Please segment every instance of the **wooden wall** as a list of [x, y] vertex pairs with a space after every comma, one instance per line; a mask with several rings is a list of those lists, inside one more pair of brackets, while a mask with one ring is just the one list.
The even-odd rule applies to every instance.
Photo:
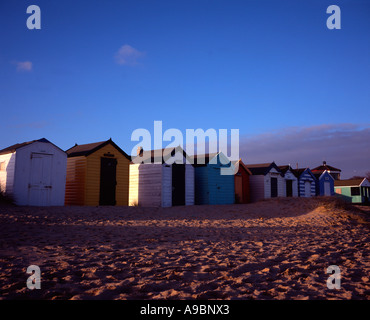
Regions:
[[164, 164], [162, 166], [162, 187], [161, 202], [161, 206], [164, 207], [171, 207], [172, 205], [172, 165], [168, 165]]
[[79, 205], [98, 206], [100, 197], [100, 176], [101, 158], [109, 153], [114, 156], [108, 157], [117, 159], [116, 176], [117, 185], [116, 186], [116, 205], [120, 206], [124, 206], [128, 205], [129, 183], [129, 160], [110, 144], [105, 146], [88, 156], [68, 157], [67, 162], [67, 171], [66, 188], [65, 205]]
[[237, 174], [235, 174], [235, 187], [236, 203], [249, 203], [250, 201], [250, 187], [249, 174], [239, 163], [239, 168]]
[[[51, 143], [36, 141], [32, 143], [17, 149], [16, 154], [14, 184], [13, 193], [16, 199], [16, 205], [59, 206], [63, 206], [65, 202], [66, 164], [67, 166], [67, 154]], [[50, 161], [48, 165], [44, 167], [39, 167], [37, 171], [32, 168], [32, 154], [37, 154], [40, 156], [49, 157]], [[31, 179], [39, 175], [44, 183], [47, 179], [50, 183], [48, 190], [43, 188], [30, 188]]]
[[129, 169], [129, 206], [138, 206], [139, 204], [138, 186], [139, 180], [139, 164], [130, 164]]
[[104, 155], [109, 153], [115, 156], [113, 157], [108, 157], [117, 159], [116, 176], [117, 185], [116, 186], [116, 206], [128, 206], [129, 180], [129, 169], [130, 161], [109, 143], [95, 152], [87, 156], [85, 189], [85, 205], [95, 206], [99, 206], [100, 186], [100, 173], [101, 159]]
[[[130, 178], [129, 205], [132, 206], [161, 207], [168, 207], [172, 206], [172, 165], [153, 163], [147, 164], [130, 164]], [[194, 205], [194, 167], [191, 165], [185, 165], [185, 205]]]
[[214, 163], [213, 161], [207, 164], [207, 166], [200, 166], [195, 168], [195, 204], [231, 204], [235, 203], [235, 188], [234, 175], [221, 175], [221, 168], [227, 168], [230, 166], [222, 164], [219, 158], [220, 155], [217, 155], [217, 161]]
[[265, 198], [264, 180], [265, 176], [263, 175], [251, 175], [250, 178], [250, 186], [251, 202], [255, 202], [261, 200]]
[[67, 158], [67, 171], [66, 184], [65, 205], [85, 205], [85, 191], [86, 169], [86, 156], [80, 156], [78, 157], [71, 157]]
[[292, 197], [298, 197], [298, 180], [296, 176], [289, 170], [288, 169], [283, 178], [283, 187], [282, 189], [283, 195], [281, 196], [285, 197], [287, 196], [286, 191], [286, 180], [292, 180]]
[[0, 172], [0, 191], [10, 195], [13, 195], [14, 178], [15, 174], [15, 163], [16, 153], [14, 152], [15, 153], [11, 153], [0, 155], [0, 163], [3, 163], [4, 170]]
[[209, 204], [209, 197], [208, 176], [208, 167], [206, 166], [202, 166], [200, 167], [196, 167], [195, 170], [195, 204], [199, 205], [204, 204]]
[[209, 198], [209, 204], [231, 204], [235, 203], [234, 175], [222, 175], [219, 166], [210, 164], [208, 167], [208, 176]]
[[[316, 195], [316, 181], [308, 171], [304, 171], [300, 176], [298, 182], [298, 192], [300, 197], [311, 197]], [[308, 194], [305, 193], [305, 182], [308, 181], [309, 181], [311, 185], [310, 189], [310, 193]]]
[[186, 164], [185, 167], [185, 205], [194, 205], [195, 201], [195, 172], [194, 167], [190, 164]]
[[133, 206], [162, 207], [162, 164], [130, 164], [130, 182], [129, 205]]
[[334, 189], [334, 179], [326, 170], [316, 181], [316, 195], [324, 196], [325, 194], [325, 183], [329, 183], [330, 187], [330, 195], [334, 195], [335, 194]]
[[285, 196], [285, 184], [284, 179], [281, 175], [276, 169], [272, 168], [269, 173], [267, 173], [264, 177], [264, 198], [267, 199], [271, 198], [271, 177], [277, 178], [277, 189], [278, 193], [276, 196], [281, 197]]

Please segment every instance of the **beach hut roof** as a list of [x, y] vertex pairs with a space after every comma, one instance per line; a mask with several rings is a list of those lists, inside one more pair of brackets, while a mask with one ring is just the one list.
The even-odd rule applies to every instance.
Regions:
[[60, 150], [65, 152], [45, 138], [41, 138], [41, 139], [29, 141], [28, 142], [18, 143], [10, 146], [1, 150], [0, 149], [0, 154], [6, 154], [15, 152], [16, 150], [20, 148], [31, 144], [36, 142], [49, 143], [51, 144]]
[[283, 166], [278, 166], [281, 171], [281, 172], [285, 174], [288, 170], [292, 171], [294, 174], [294, 172], [293, 168], [289, 165], [281, 165]]
[[303, 172], [308, 171], [311, 176], [315, 179], [316, 179], [315, 175], [314, 175], [310, 169], [311, 168], [305, 167], [307, 168], [301, 168], [293, 169], [293, 173], [295, 173], [298, 178], [302, 175]]
[[165, 163], [168, 158], [175, 156], [175, 154], [179, 152], [181, 153], [183, 157], [185, 157], [187, 162], [191, 163], [191, 156], [190, 158], [184, 150], [183, 150], [181, 146], [176, 146], [178, 147], [165, 148], [161, 149], [149, 150], [143, 150], [143, 148], [139, 147], [138, 149], [137, 156], [133, 157], [132, 158], [132, 162], [135, 163], [137, 162], [135, 160], [141, 159], [138, 161], [141, 163], [147, 163], [145, 162], [152, 163]]
[[120, 148], [110, 139], [108, 139], [110, 140], [93, 143], [79, 145], [77, 144], [66, 151], [68, 157], [85, 156], [87, 156], [95, 152], [108, 144], [109, 144], [113, 145], [116, 149], [128, 159], [131, 160], [130, 156], [129, 156]]
[[368, 180], [365, 178], [356, 178], [358, 179], [353, 179], [339, 180], [335, 180], [334, 183], [335, 187], [344, 186], [359, 186], [365, 181], [363, 180]]
[[313, 175], [319, 180], [326, 174], [327, 174], [331, 177], [330, 178], [334, 180], [334, 178], [330, 175], [329, 171], [325, 170], [325, 171], [321, 173], [322, 172], [313, 172]]
[[314, 173], [323, 173], [324, 171], [335, 172], [341, 172], [341, 170], [337, 168], [330, 166], [326, 164], [326, 161], [323, 161], [323, 164], [317, 167], [312, 169], [311, 171]]
[[236, 164], [238, 164], [250, 175], [252, 175], [252, 173], [245, 164], [242, 160], [243, 159], [240, 159], [236, 161], [232, 161], [232, 163], [234, 166], [235, 168], [236, 166]]
[[252, 174], [253, 175], [265, 175], [273, 168], [275, 168], [280, 174], [281, 172], [281, 171], [277, 165], [273, 162], [271, 163], [253, 164], [248, 164], [246, 165]]

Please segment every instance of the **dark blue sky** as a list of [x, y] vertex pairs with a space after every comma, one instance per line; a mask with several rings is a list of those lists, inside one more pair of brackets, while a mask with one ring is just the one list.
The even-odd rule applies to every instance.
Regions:
[[[301, 128], [329, 125], [333, 128], [348, 123], [359, 130], [370, 127], [370, 0], [329, 1], [319, 0], [269, 1], [183, 0], [81, 1], [15, 1], [5, 0], [0, 2], [0, 148], [19, 142], [45, 137], [64, 149], [79, 144], [112, 139], [129, 153], [136, 142], [130, 142], [131, 132], [137, 128], [153, 129], [153, 120], [162, 120], [164, 128], [193, 129], [240, 129], [241, 139], [294, 127]], [[330, 30], [326, 27], [327, 7], [333, 3], [341, 7], [341, 30]], [[27, 7], [31, 4], [39, 5], [41, 10], [41, 30], [27, 30]], [[365, 158], [369, 159], [370, 145], [365, 145]]]

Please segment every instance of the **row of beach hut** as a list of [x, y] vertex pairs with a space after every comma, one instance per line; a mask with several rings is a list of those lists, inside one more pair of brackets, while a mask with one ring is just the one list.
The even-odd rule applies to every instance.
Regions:
[[[137, 156], [132, 158], [110, 139], [106, 141], [80, 145], [76, 145], [65, 151], [44, 138], [10, 146], [0, 151], [0, 191], [13, 199], [17, 205], [48, 206], [77, 205], [97, 206], [104, 205], [165, 207], [185, 205], [248, 203], [275, 197], [310, 197], [318, 195], [329, 196], [339, 194], [350, 202], [365, 202], [370, 197], [370, 183], [365, 178], [358, 187], [350, 185], [347, 193], [345, 180], [340, 180], [340, 170], [324, 164], [311, 170], [307, 168], [293, 168], [289, 165], [279, 166], [274, 162], [262, 164], [244, 164], [242, 160], [230, 161], [222, 152], [195, 156], [189, 156], [181, 147], [158, 150], [145, 150], [138, 148]], [[353, 187], [355, 198], [349, 196], [352, 192]]]

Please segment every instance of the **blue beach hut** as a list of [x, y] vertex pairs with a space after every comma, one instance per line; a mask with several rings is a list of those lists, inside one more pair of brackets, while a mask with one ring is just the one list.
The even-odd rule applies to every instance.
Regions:
[[233, 204], [235, 201], [234, 168], [234, 167], [231, 161], [221, 152], [212, 154], [198, 155], [194, 156], [193, 159], [195, 170], [195, 204]]
[[316, 195], [316, 179], [314, 175], [309, 168], [302, 168], [300, 169], [296, 169], [294, 170], [298, 178], [298, 191], [299, 197], [311, 197]]
[[321, 196], [332, 196], [335, 194], [334, 187], [334, 179], [329, 172], [325, 170], [322, 174], [314, 174], [316, 178], [316, 195]]

